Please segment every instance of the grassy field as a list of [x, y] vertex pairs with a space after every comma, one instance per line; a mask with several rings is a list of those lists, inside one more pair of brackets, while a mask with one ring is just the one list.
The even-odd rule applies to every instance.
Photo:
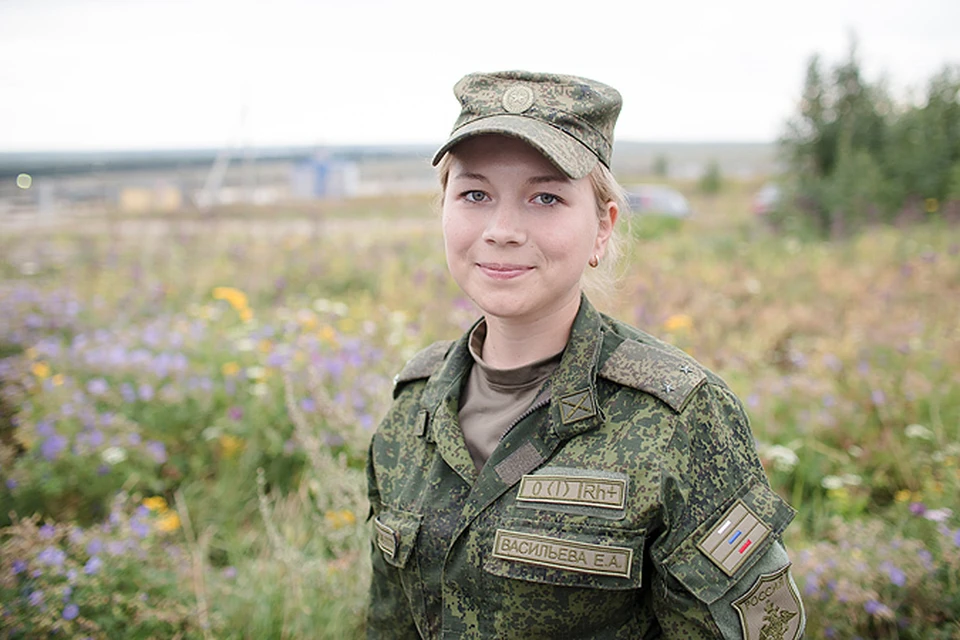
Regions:
[[[159, 219], [102, 215], [40, 229], [5, 230], [0, 237], [0, 580], [0, 638], [359, 638], [368, 568], [363, 460], [370, 435], [388, 403], [392, 377], [410, 355], [433, 340], [458, 336], [476, 315], [447, 275], [431, 197], [337, 202], [307, 209], [231, 210], [203, 219], [187, 215]], [[772, 235], [747, 211], [754, 184], [730, 184], [716, 197], [690, 196], [697, 216], [686, 222], [643, 218], [622, 221], [628, 249], [619, 288], [609, 299], [594, 299], [602, 310], [677, 344], [728, 380], [749, 409], [761, 456], [776, 489], [800, 511], [787, 539], [810, 619], [808, 638], [960, 638], [960, 230], [951, 227], [879, 228], [851, 241], [824, 243]]]

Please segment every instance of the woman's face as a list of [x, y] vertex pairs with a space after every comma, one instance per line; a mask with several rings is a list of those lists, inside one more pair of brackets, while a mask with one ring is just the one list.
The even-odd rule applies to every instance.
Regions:
[[480, 308], [485, 316], [520, 322], [538, 321], [579, 305], [580, 281], [589, 260], [595, 255], [601, 258], [617, 215], [616, 205], [610, 202], [602, 219], [598, 218], [595, 198], [589, 178], [570, 180], [537, 151], [520, 140], [503, 136], [485, 135], [466, 140], [453, 148], [449, 176], [443, 200], [443, 229], [448, 268], [459, 286]]

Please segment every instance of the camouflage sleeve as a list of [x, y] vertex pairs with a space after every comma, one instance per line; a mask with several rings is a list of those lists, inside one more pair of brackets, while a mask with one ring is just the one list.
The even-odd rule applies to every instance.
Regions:
[[372, 520], [380, 513], [381, 507], [380, 495], [373, 465], [373, 444], [371, 443], [367, 461], [367, 472], [368, 494], [370, 502], [371, 542], [372, 576], [366, 620], [367, 630], [367, 638], [371, 640], [404, 639], [416, 639], [420, 637], [416, 627], [401, 584], [398, 569], [387, 564], [375, 542], [376, 538], [372, 531]]
[[713, 383], [702, 386], [680, 417], [670, 451], [679, 452], [666, 461], [661, 489], [665, 529], [649, 550], [656, 573], [652, 582], [655, 611], [665, 638], [742, 639], [776, 638], [780, 640], [795, 640], [802, 637], [805, 621], [800, 595], [789, 573], [790, 562], [779, 538], [795, 513], [770, 487], [756, 452], [746, 415], [739, 401], [724, 385]]

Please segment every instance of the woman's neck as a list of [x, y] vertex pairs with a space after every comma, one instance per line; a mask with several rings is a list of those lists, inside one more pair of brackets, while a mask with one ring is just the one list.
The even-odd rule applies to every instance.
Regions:
[[574, 299], [574, 304], [568, 304], [555, 310], [548, 315], [531, 320], [503, 318], [487, 315], [485, 319], [487, 327], [486, 336], [482, 349], [482, 356], [484, 363], [491, 367], [499, 369], [514, 369], [553, 356], [564, 349], [568, 341], [573, 323], [579, 310], [580, 300], [579, 296]]

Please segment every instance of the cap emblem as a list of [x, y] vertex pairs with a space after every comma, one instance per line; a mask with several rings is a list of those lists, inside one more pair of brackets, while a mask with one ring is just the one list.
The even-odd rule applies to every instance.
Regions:
[[507, 112], [517, 114], [522, 113], [530, 108], [534, 103], [534, 96], [533, 91], [530, 87], [520, 84], [515, 84], [510, 87], [504, 92], [502, 100], [502, 105]]

